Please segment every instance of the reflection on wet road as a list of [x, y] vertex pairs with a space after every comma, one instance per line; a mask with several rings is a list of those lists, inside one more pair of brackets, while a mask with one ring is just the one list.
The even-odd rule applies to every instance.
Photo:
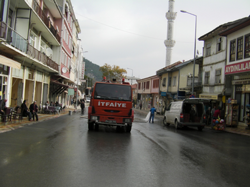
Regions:
[[14, 131], [0, 134], [0, 147], [1, 151], [0, 158], [0, 187], [11, 186], [51, 186], [55, 187], [60, 186], [148, 186], [235, 186], [247, 186], [250, 181], [248, 175], [250, 168], [248, 161], [250, 137], [248, 137], [205, 129], [201, 132], [196, 129], [175, 130], [173, 126], [167, 127], [162, 126], [162, 118], [156, 118], [154, 124], [144, 121], [145, 116], [136, 115], [134, 124], [131, 133], [118, 132], [113, 128], [106, 128], [101, 126], [98, 132], [94, 131], [89, 132], [87, 126], [87, 119], [78, 113], [71, 116], [65, 116], [47, 121], [24, 127]]

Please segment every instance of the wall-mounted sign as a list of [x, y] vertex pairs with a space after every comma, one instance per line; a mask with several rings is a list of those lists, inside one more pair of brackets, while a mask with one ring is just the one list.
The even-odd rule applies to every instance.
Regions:
[[225, 73], [226, 75], [231, 74], [246, 72], [250, 71], [250, 61], [244, 61], [246, 62], [235, 63], [237, 64], [226, 65], [225, 68]]

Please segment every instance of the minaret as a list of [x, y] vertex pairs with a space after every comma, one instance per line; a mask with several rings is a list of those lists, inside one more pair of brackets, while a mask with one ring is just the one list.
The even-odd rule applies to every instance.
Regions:
[[174, 11], [174, 4], [175, 0], [169, 0], [169, 9], [167, 13], [166, 12], [166, 17], [168, 21], [167, 34], [167, 38], [164, 42], [165, 45], [167, 49], [166, 50], [166, 60], [165, 65], [167, 66], [171, 64], [172, 51], [172, 47], [174, 47], [175, 43], [175, 41], [173, 39], [174, 21], [175, 20], [177, 13], [172, 11]]

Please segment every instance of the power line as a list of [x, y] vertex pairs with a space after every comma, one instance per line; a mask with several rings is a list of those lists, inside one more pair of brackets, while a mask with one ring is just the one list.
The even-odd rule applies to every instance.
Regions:
[[[118, 30], [124, 32], [135, 35], [148, 38], [156, 40], [160, 40], [163, 41], [166, 39], [162, 39], [149, 36], [143, 35], [136, 33], [135, 33], [128, 31], [112, 26], [109, 25], [95, 20], [82, 15], [78, 13], [74, 13], [89, 20], [105, 26]], [[193, 43], [193, 40], [192, 42], [188, 42], [178, 41], [176, 42], [185, 43]]]

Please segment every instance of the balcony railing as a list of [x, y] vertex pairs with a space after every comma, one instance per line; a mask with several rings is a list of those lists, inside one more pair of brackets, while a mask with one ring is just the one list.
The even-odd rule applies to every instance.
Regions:
[[25, 52], [26, 54], [27, 48], [27, 40], [25, 39], [14, 30], [10, 27], [9, 27], [5, 24], [7, 23], [1, 22], [1, 29], [0, 34], [1, 38], [3, 38], [5, 39], [7, 43], [23, 52]]
[[42, 52], [39, 51], [29, 44], [28, 43], [28, 47], [27, 54], [36, 59], [40, 61], [44, 64], [58, 71], [59, 71], [59, 65], [47, 56]]
[[11, 28], [7, 26], [7, 24], [3, 22], [0, 22], [0, 38], [3, 38], [7, 43], [21, 51], [40, 61], [44, 64], [58, 71], [59, 71], [59, 65], [43, 53], [39, 51], [29, 44], [28, 45], [28, 41]]
[[45, 12], [44, 12], [36, 1], [37, 0], [34, 0], [33, 3], [33, 5], [32, 6], [35, 11], [42, 20], [47, 27], [48, 27], [51, 32], [55, 37], [60, 44], [60, 42], [61, 38], [58, 33], [58, 32], [53, 26], [51, 23], [49, 18], [47, 17]]

